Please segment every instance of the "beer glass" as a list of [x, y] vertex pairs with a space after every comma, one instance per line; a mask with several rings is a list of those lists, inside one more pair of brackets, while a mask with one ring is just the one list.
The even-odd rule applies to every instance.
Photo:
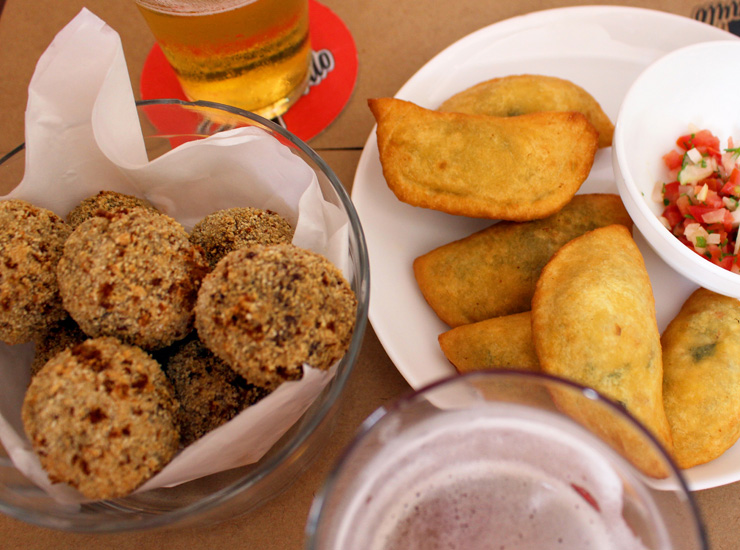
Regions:
[[174, 70], [186, 96], [191, 100], [204, 100], [234, 106], [257, 114], [269, 119], [284, 113], [303, 93], [308, 83], [311, 54], [309, 35], [308, 0], [134, 0], [168, 61]]
[[[707, 549], [705, 535], [695, 504], [680, 473], [656, 440], [621, 407], [587, 388], [542, 374], [510, 371], [480, 371], [440, 381], [370, 415], [314, 500], [307, 526], [307, 548], [311, 550], [435, 550], [522, 550], [526, 549], [547, 550], [698, 550]], [[624, 442], [638, 442], [638, 457], [633, 456]], [[621, 430], [626, 437], [614, 437]], [[646, 474], [644, 464], [652, 465]]]

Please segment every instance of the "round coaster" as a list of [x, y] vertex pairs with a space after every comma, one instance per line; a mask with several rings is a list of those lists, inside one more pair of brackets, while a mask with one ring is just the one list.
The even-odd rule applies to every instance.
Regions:
[[[312, 48], [312, 62], [309, 86], [303, 96], [284, 114], [274, 120], [306, 142], [330, 125], [346, 105], [354, 89], [358, 68], [358, 62], [355, 44], [351, 34], [339, 17], [327, 7], [314, 0], [309, 0], [310, 37]], [[143, 100], [168, 98], [187, 99], [174, 72], [156, 43], [145, 60], [140, 82], [140, 93]]]

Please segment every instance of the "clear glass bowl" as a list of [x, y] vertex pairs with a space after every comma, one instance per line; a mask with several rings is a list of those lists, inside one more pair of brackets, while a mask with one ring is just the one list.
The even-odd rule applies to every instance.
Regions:
[[[339, 363], [334, 377], [305, 414], [270, 450], [258, 463], [202, 478], [171, 488], [157, 489], [119, 499], [72, 506], [60, 504], [23, 476], [14, 466], [4, 449], [0, 446], [0, 511], [17, 519], [48, 528], [92, 533], [117, 532], [208, 523], [228, 519], [251, 511], [286, 489], [318, 454], [331, 434], [340, 399], [359, 354], [366, 326], [369, 294], [369, 262], [364, 237], [358, 216], [346, 191], [332, 170], [310, 147], [283, 128], [257, 115], [231, 107], [205, 102], [189, 102], [169, 99], [142, 101], [137, 104], [148, 153], [151, 159], [186, 141], [201, 139], [220, 131], [243, 126], [257, 126], [268, 132], [287, 146], [315, 171], [325, 199], [339, 207], [349, 218], [349, 256], [352, 273], [351, 283], [358, 300], [355, 328], [348, 351]], [[24, 157], [22, 146], [0, 159], [0, 189], [4, 194], [14, 187], [23, 177]]]
[[315, 498], [306, 526], [306, 550], [351, 550], [409, 548], [434, 542], [434, 548], [578, 548], [662, 550], [706, 550], [707, 541], [700, 515], [680, 471], [654, 437], [621, 406], [583, 386], [544, 374], [520, 371], [486, 370], [444, 378], [373, 412], [364, 423], [354, 441], [345, 450]]

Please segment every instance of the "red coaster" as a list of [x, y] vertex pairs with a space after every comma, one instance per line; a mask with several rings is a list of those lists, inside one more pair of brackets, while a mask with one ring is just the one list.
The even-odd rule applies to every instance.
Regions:
[[[290, 109], [275, 121], [303, 140], [308, 141], [330, 125], [343, 109], [351, 96], [357, 78], [358, 62], [355, 43], [348, 29], [335, 13], [315, 0], [309, 0], [310, 35], [313, 57], [309, 86], [306, 92]], [[156, 43], [146, 58], [140, 81], [142, 100], [168, 98], [187, 99], [174, 72]]]

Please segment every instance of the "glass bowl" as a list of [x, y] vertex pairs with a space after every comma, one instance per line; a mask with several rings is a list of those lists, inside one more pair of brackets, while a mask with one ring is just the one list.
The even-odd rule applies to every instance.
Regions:
[[418, 548], [584, 548], [646, 550], [706, 550], [706, 536], [696, 505], [679, 470], [654, 437], [621, 406], [586, 387], [545, 374], [505, 370], [485, 370], [444, 378], [371, 413], [339, 460], [313, 502], [306, 528], [306, 550], [360, 550]]
[[[187, 141], [196, 140], [234, 127], [257, 126], [280, 141], [310, 166], [316, 174], [324, 199], [338, 207], [349, 219], [348, 257], [351, 270], [350, 281], [358, 301], [355, 329], [347, 352], [338, 363], [335, 375], [305, 413], [259, 462], [194, 480], [174, 487], [156, 489], [113, 500], [70, 505], [60, 503], [19, 473], [4, 448], [0, 447], [0, 511], [17, 519], [44, 527], [71, 531], [105, 533], [199, 524], [220, 521], [249, 512], [286, 489], [311, 462], [324, 446], [332, 431], [341, 396], [358, 357], [366, 325], [369, 294], [369, 262], [364, 237], [358, 216], [346, 191], [332, 170], [309, 146], [275, 123], [248, 112], [219, 104], [166, 99], [137, 102], [137, 107], [148, 154], [151, 160]], [[7, 194], [23, 177], [24, 157], [22, 145], [0, 160], [0, 190]], [[6, 348], [22, 348], [25, 344]], [[16, 406], [20, 408], [21, 395]]]

